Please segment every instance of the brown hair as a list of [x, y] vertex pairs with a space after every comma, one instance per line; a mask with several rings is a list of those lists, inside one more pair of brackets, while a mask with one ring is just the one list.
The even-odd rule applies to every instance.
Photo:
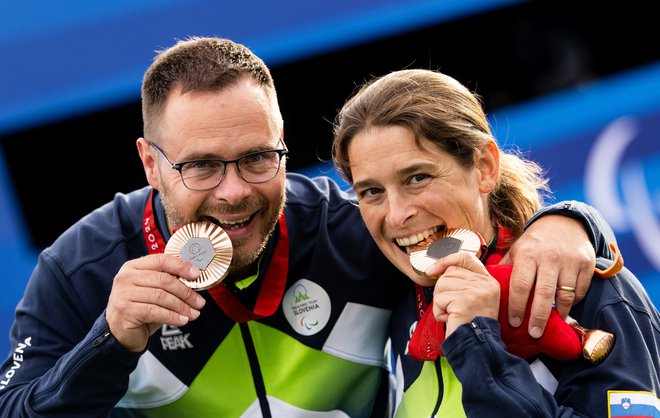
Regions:
[[142, 86], [142, 111], [145, 137], [158, 138], [158, 123], [170, 93], [178, 86], [183, 93], [190, 91], [215, 91], [234, 85], [245, 76], [250, 77], [262, 86], [271, 100], [276, 101], [274, 82], [269, 70], [263, 61], [245, 46], [227, 39], [200, 37], [192, 37], [179, 41], [172, 47], [158, 52], [153, 62], [144, 75]]
[[[340, 174], [349, 182], [353, 183], [348, 151], [351, 140], [359, 133], [375, 126], [380, 127], [395, 125], [410, 129], [420, 150], [426, 141], [451, 155], [465, 168], [473, 167], [479, 152], [489, 141], [494, 141], [480, 98], [456, 80], [440, 72], [418, 69], [396, 71], [374, 79], [363, 86], [344, 104], [335, 121], [332, 154], [333, 161]], [[526, 221], [542, 206], [544, 196], [550, 192], [541, 166], [515, 153], [500, 151], [500, 176], [494, 189], [489, 195], [489, 212], [493, 221], [510, 229], [516, 238], [520, 235]]]

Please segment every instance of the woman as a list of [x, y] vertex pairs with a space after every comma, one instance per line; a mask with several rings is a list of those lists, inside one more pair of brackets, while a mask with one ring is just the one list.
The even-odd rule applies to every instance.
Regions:
[[[594, 279], [584, 300], [572, 308], [570, 315], [586, 327], [602, 329], [616, 335], [616, 345], [604, 361], [597, 366], [583, 359], [561, 361], [542, 355], [527, 360], [507, 353], [497, 319], [500, 306], [500, 286], [483, 264], [491, 256], [501, 256], [542, 204], [548, 188], [540, 166], [515, 154], [501, 151], [493, 137], [479, 98], [451, 77], [429, 70], [402, 70], [371, 81], [344, 105], [336, 120], [333, 159], [339, 171], [352, 184], [358, 198], [361, 213], [374, 240], [388, 259], [417, 284], [418, 293], [409, 295], [407, 303], [395, 312], [392, 324], [392, 348], [397, 381], [395, 417], [462, 416], [480, 417], [593, 416], [660, 416], [660, 317], [639, 281], [625, 268], [609, 280]], [[415, 273], [410, 264], [408, 250], [433, 233], [451, 228], [466, 228], [480, 233], [489, 247], [481, 260], [471, 253], [454, 253], [438, 260], [426, 273], [441, 277], [436, 281]], [[434, 317], [445, 324], [444, 355], [433, 361], [416, 361], [408, 353], [408, 343], [417, 322], [431, 297]], [[599, 258], [598, 269], [606, 268], [611, 262]]]

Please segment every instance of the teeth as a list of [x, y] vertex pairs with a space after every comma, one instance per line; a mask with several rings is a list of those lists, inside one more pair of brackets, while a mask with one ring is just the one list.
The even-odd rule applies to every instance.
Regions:
[[219, 220], [218, 222], [223, 226], [226, 228], [236, 227], [241, 226], [250, 220], [250, 216], [247, 217], [237, 221], [233, 221]]
[[423, 232], [407, 237], [401, 238], [397, 238], [396, 241], [399, 246], [407, 247], [416, 244], [421, 241], [427, 238], [431, 235], [437, 232], [438, 228], [439, 227], [435, 226]]
[[241, 224], [246, 222], [249, 220], [249, 216], [245, 218], [237, 221], [231, 221], [219, 220], [219, 224], [220, 223], [228, 225]]

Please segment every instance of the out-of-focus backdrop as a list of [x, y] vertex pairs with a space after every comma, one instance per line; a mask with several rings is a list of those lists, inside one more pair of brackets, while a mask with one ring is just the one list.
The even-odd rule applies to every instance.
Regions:
[[403, 68], [436, 68], [453, 76], [483, 97], [495, 134], [505, 148], [515, 146], [547, 169], [557, 199], [579, 199], [596, 206], [614, 228], [627, 265], [636, 273], [660, 306], [660, 53], [658, 25], [651, 4], [640, 0], [612, 3], [561, 1], [451, 0], [380, 0], [286, 1], [254, 0], [232, 3], [203, 0], [120, 0], [109, 2], [35, 0], [28, 2], [6, 2], [0, 15], [0, 261], [0, 355], [8, 350], [7, 336], [14, 312], [39, 252], [80, 217], [119, 193], [146, 185], [134, 142], [141, 134], [140, 81], [155, 52], [191, 35], [217, 35], [231, 38], [252, 48], [272, 69], [285, 119], [286, 140], [291, 152], [288, 169], [314, 175], [335, 175], [329, 163], [332, 119], [346, 98], [367, 78]]

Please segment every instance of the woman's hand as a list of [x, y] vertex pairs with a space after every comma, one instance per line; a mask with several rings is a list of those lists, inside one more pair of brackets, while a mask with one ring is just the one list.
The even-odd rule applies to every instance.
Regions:
[[465, 252], [459, 252], [439, 259], [427, 272], [434, 275], [440, 274], [434, 289], [433, 312], [435, 319], [446, 323], [445, 336], [446, 338], [460, 325], [471, 322], [477, 316], [489, 317], [497, 319], [500, 305], [500, 287], [498, 281], [491, 276], [478, 258], [472, 254]]

